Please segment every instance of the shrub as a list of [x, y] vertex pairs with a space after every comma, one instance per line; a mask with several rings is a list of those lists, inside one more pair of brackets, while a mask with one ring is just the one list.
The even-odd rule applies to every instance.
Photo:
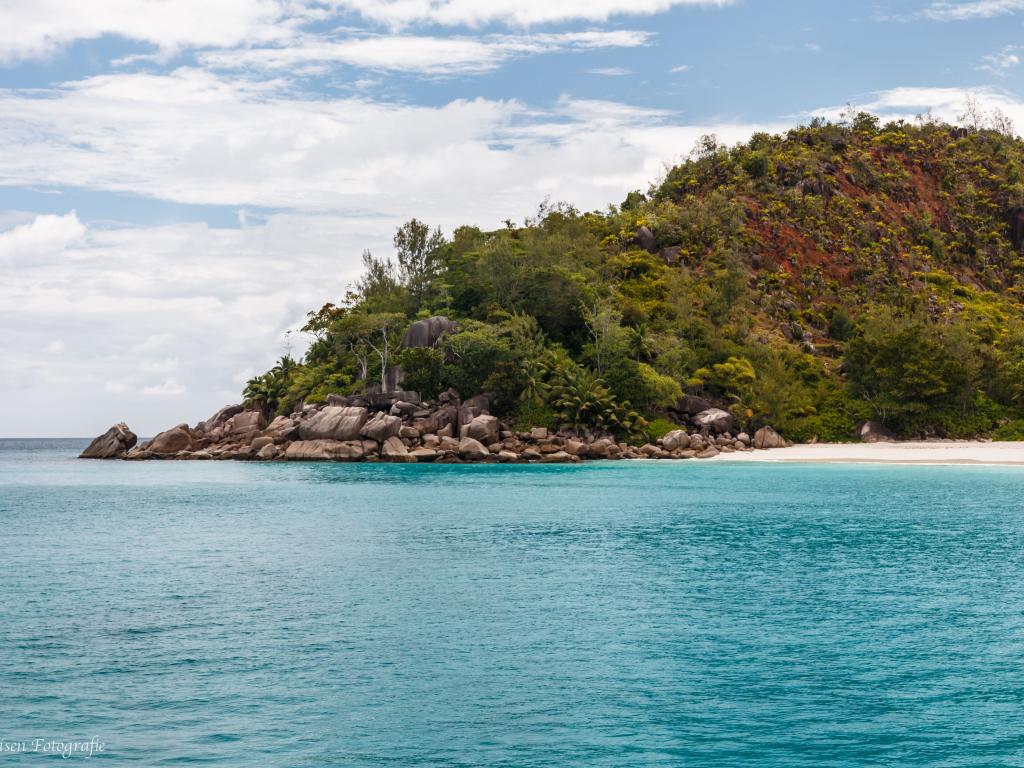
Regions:
[[999, 426], [992, 434], [993, 438], [997, 440], [1008, 441], [1024, 441], [1024, 419], [1012, 419]]
[[500, 363], [512, 358], [512, 351], [508, 338], [502, 336], [498, 328], [482, 323], [472, 323], [460, 332], [448, 335], [444, 338], [445, 364], [445, 381], [466, 397], [472, 396], [485, 390], [485, 383]]
[[664, 418], [654, 418], [647, 423], [646, 433], [648, 438], [652, 443], [662, 438], [671, 431], [681, 428], [676, 423]]
[[848, 312], [842, 308], [836, 308], [833, 312], [828, 324], [828, 334], [830, 338], [839, 341], [846, 341], [853, 335], [854, 329], [854, 323]]
[[410, 348], [402, 351], [398, 358], [404, 373], [403, 388], [418, 392], [422, 397], [431, 399], [437, 396], [445, 387], [445, 372], [444, 359], [441, 353], [434, 349], [426, 348]]
[[766, 154], [761, 151], [752, 151], [743, 163], [743, 167], [747, 174], [753, 178], [757, 179], [766, 175], [770, 169], [770, 162]]
[[554, 431], [558, 426], [558, 415], [548, 406], [533, 403], [521, 405], [515, 415], [513, 421], [514, 428], [519, 431], [526, 431], [534, 427], [544, 427]]

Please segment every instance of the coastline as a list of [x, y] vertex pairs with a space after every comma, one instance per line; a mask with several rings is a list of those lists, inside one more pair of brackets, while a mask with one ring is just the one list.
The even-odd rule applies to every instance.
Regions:
[[1024, 466], [1024, 442], [938, 441], [907, 441], [902, 442], [797, 444], [790, 447], [765, 451], [723, 453], [711, 460], [725, 462], [763, 462], [788, 463], [917, 465]]

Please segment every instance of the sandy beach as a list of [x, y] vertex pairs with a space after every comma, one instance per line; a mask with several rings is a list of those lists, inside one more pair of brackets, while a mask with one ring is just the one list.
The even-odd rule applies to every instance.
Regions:
[[796, 445], [788, 448], [763, 451], [724, 453], [712, 460], [721, 461], [793, 462], [816, 463], [864, 463], [930, 465], [1024, 465], [1024, 442], [989, 442], [967, 441], [937, 442], [903, 442], [866, 444], [862, 443]]

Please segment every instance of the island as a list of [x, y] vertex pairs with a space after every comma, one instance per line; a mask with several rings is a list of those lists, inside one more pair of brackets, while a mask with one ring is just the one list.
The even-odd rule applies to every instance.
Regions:
[[312, 340], [301, 360], [287, 356], [247, 384], [240, 403], [225, 407], [198, 425], [176, 425], [142, 444], [124, 423], [112, 427], [82, 452], [84, 458], [571, 463], [587, 459], [706, 458], [812, 443], [974, 439], [1013, 441], [1024, 438], [1024, 148], [1000, 115], [976, 115], [969, 126], [924, 119], [885, 123], [859, 112], [834, 122], [818, 119], [780, 135], [759, 134], [732, 148], [704, 136], [686, 161], [668, 170], [664, 178], [603, 211], [581, 212], [569, 204], [544, 202], [534, 216], [489, 232], [463, 225], [449, 235], [414, 218], [395, 232], [393, 258], [363, 253], [364, 273], [346, 295], [309, 313], [303, 330]]

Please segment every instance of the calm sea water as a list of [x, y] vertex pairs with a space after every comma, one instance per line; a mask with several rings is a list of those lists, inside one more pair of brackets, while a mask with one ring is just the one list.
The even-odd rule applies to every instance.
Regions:
[[[1024, 764], [1024, 471], [1016, 469], [773, 465], [634, 462], [545, 467], [91, 462], [73, 460], [85, 441], [0, 441], [0, 740], [101, 738], [106, 748], [90, 760], [112, 765], [309, 766], [1019, 766]], [[28, 765], [48, 758], [37, 753], [0, 754], [0, 765]]]

